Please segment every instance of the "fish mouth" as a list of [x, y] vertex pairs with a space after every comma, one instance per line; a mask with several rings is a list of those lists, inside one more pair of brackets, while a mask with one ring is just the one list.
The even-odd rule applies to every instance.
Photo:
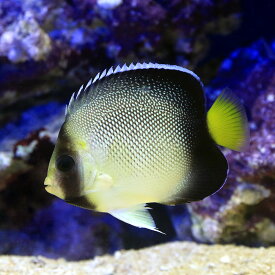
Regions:
[[47, 177], [44, 182], [44, 186], [46, 191], [48, 191], [52, 186], [49, 181], [50, 181], [48, 177]]
[[44, 182], [44, 186], [50, 186], [51, 184], [50, 185], [50, 181], [49, 177], [46, 177]]
[[51, 186], [52, 185], [45, 185], [44, 183], [45, 190], [50, 193], [49, 190], [50, 192]]
[[62, 196], [61, 195], [57, 193], [57, 191], [53, 186], [49, 184], [50, 185], [44, 185], [45, 189], [45, 191], [49, 193], [50, 194], [54, 195], [61, 198]]
[[53, 181], [49, 178], [47, 177], [44, 182], [44, 186], [46, 191], [50, 194], [54, 195], [62, 199], [64, 199], [64, 194], [62, 190], [63, 189], [60, 189], [58, 185], [56, 185], [54, 181]]

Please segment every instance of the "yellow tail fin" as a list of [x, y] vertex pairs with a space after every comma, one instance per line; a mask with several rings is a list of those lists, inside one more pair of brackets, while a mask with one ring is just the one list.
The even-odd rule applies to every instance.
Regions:
[[249, 144], [249, 129], [246, 114], [244, 108], [237, 97], [228, 89], [225, 89], [219, 96], [214, 103], [210, 109], [207, 114], [207, 122], [210, 133], [216, 143], [227, 148], [238, 151], [244, 151]]

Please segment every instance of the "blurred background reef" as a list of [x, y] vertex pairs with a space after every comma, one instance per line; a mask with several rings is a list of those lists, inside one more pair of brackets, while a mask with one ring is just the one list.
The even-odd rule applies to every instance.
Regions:
[[[213, 244], [239, 244], [256, 247], [275, 245], [275, 27], [275, 2], [271, 0], [256, 1], [242, 0], [28, 0], [0, 0], [0, 254], [31, 255], [40, 255], [51, 258], [63, 257], [67, 260], [82, 260], [124, 249], [136, 249], [160, 243], [177, 240]], [[198, 74], [204, 83], [209, 105], [223, 88], [228, 87], [243, 101], [248, 113], [251, 131], [251, 143], [248, 152], [239, 153], [224, 149], [231, 168], [226, 186], [218, 192], [202, 201], [176, 207], [153, 206], [153, 214], [161, 230], [167, 232], [166, 236], [127, 225], [106, 214], [95, 213], [68, 205], [45, 192], [43, 185], [49, 159], [61, 124], [64, 118], [64, 108], [71, 94], [98, 72], [110, 67], [132, 62], [151, 62], [175, 64], [189, 68]]]

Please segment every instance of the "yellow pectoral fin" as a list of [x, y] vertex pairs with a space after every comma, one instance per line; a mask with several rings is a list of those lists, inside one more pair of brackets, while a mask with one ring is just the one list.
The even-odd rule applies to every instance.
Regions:
[[219, 96], [210, 109], [207, 114], [207, 122], [210, 133], [216, 143], [222, 146], [238, 151], [242, 151], [246, 149], [249, 143], [249, 131], [247, 119], [246, 114], [244, 108], [237, 97], [228, 89], [225, 89]]

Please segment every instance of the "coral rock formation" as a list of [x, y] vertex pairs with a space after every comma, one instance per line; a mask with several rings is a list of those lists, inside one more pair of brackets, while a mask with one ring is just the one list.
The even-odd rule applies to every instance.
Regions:
[[194, 274], [199, 275], [209, 274], [218, 275], [222, 274], [227, 275], [238, 274], [255, 275], [253, 274], [264, 275], [274, 274], [275, 270], [274, 257], [275, 259], [275, 248], [251, 248], [239, 246], [228, 245], [224, 246], [220, 245], [200, 245], [193, 243], [184, 243], [177, 242], [134, 251], [122, 251], [116, 252], [113, 256], [107, 255], [88, 260], [77, 262], [68, 262], [63, 259], [53, 260], [42, 257], [0, 256], [0, 273], [4, 275], [7, 274], [41, 274], [41, 275], [53, 273], [57, 275], [66, 274], [75, 274], [80, 275], [91, 274], [96, 275], [109, 274], [120, 275], [127, 274], [135, 275], [144, 274], [149, 275], [153, 274], [186, 275]]
[[[229, 163], [230, 170], [228, 178], [226, 183], [220, 191], [200, 202], [193, 203], [188, 206], [193, 221], [192, 232], [196, 239], [204, 242], [221, 243], [235, 242], [253, 245], [268, 245], [275, 243], [275, 220], [273, 214], [275, 210], [275, 103], [275, 69], [274, 62], [267, 54], [262, 52], [263, 42], [254, 44], [239, 55], [234, 54], [232, 64], [235, 68], [242, 67], [246, 60], [252, 56], [243, 54], [253, 51], [256, 58], [252, 64], [250, 63], [248, 76], [243, 74], [238, 83], [233, 85], [234, 91], [247, 98], [247, 103], [251, 105], [251, 136], [249, 149], [245, 152], [238, 153], [228, 150], [224, 150], [225, 155]], [[223, 68], [220, 76], [224, 77]], [[244, 89], [252, 94], [244, 92]], [[254, 84], [258, 82], [258, 86]]]

